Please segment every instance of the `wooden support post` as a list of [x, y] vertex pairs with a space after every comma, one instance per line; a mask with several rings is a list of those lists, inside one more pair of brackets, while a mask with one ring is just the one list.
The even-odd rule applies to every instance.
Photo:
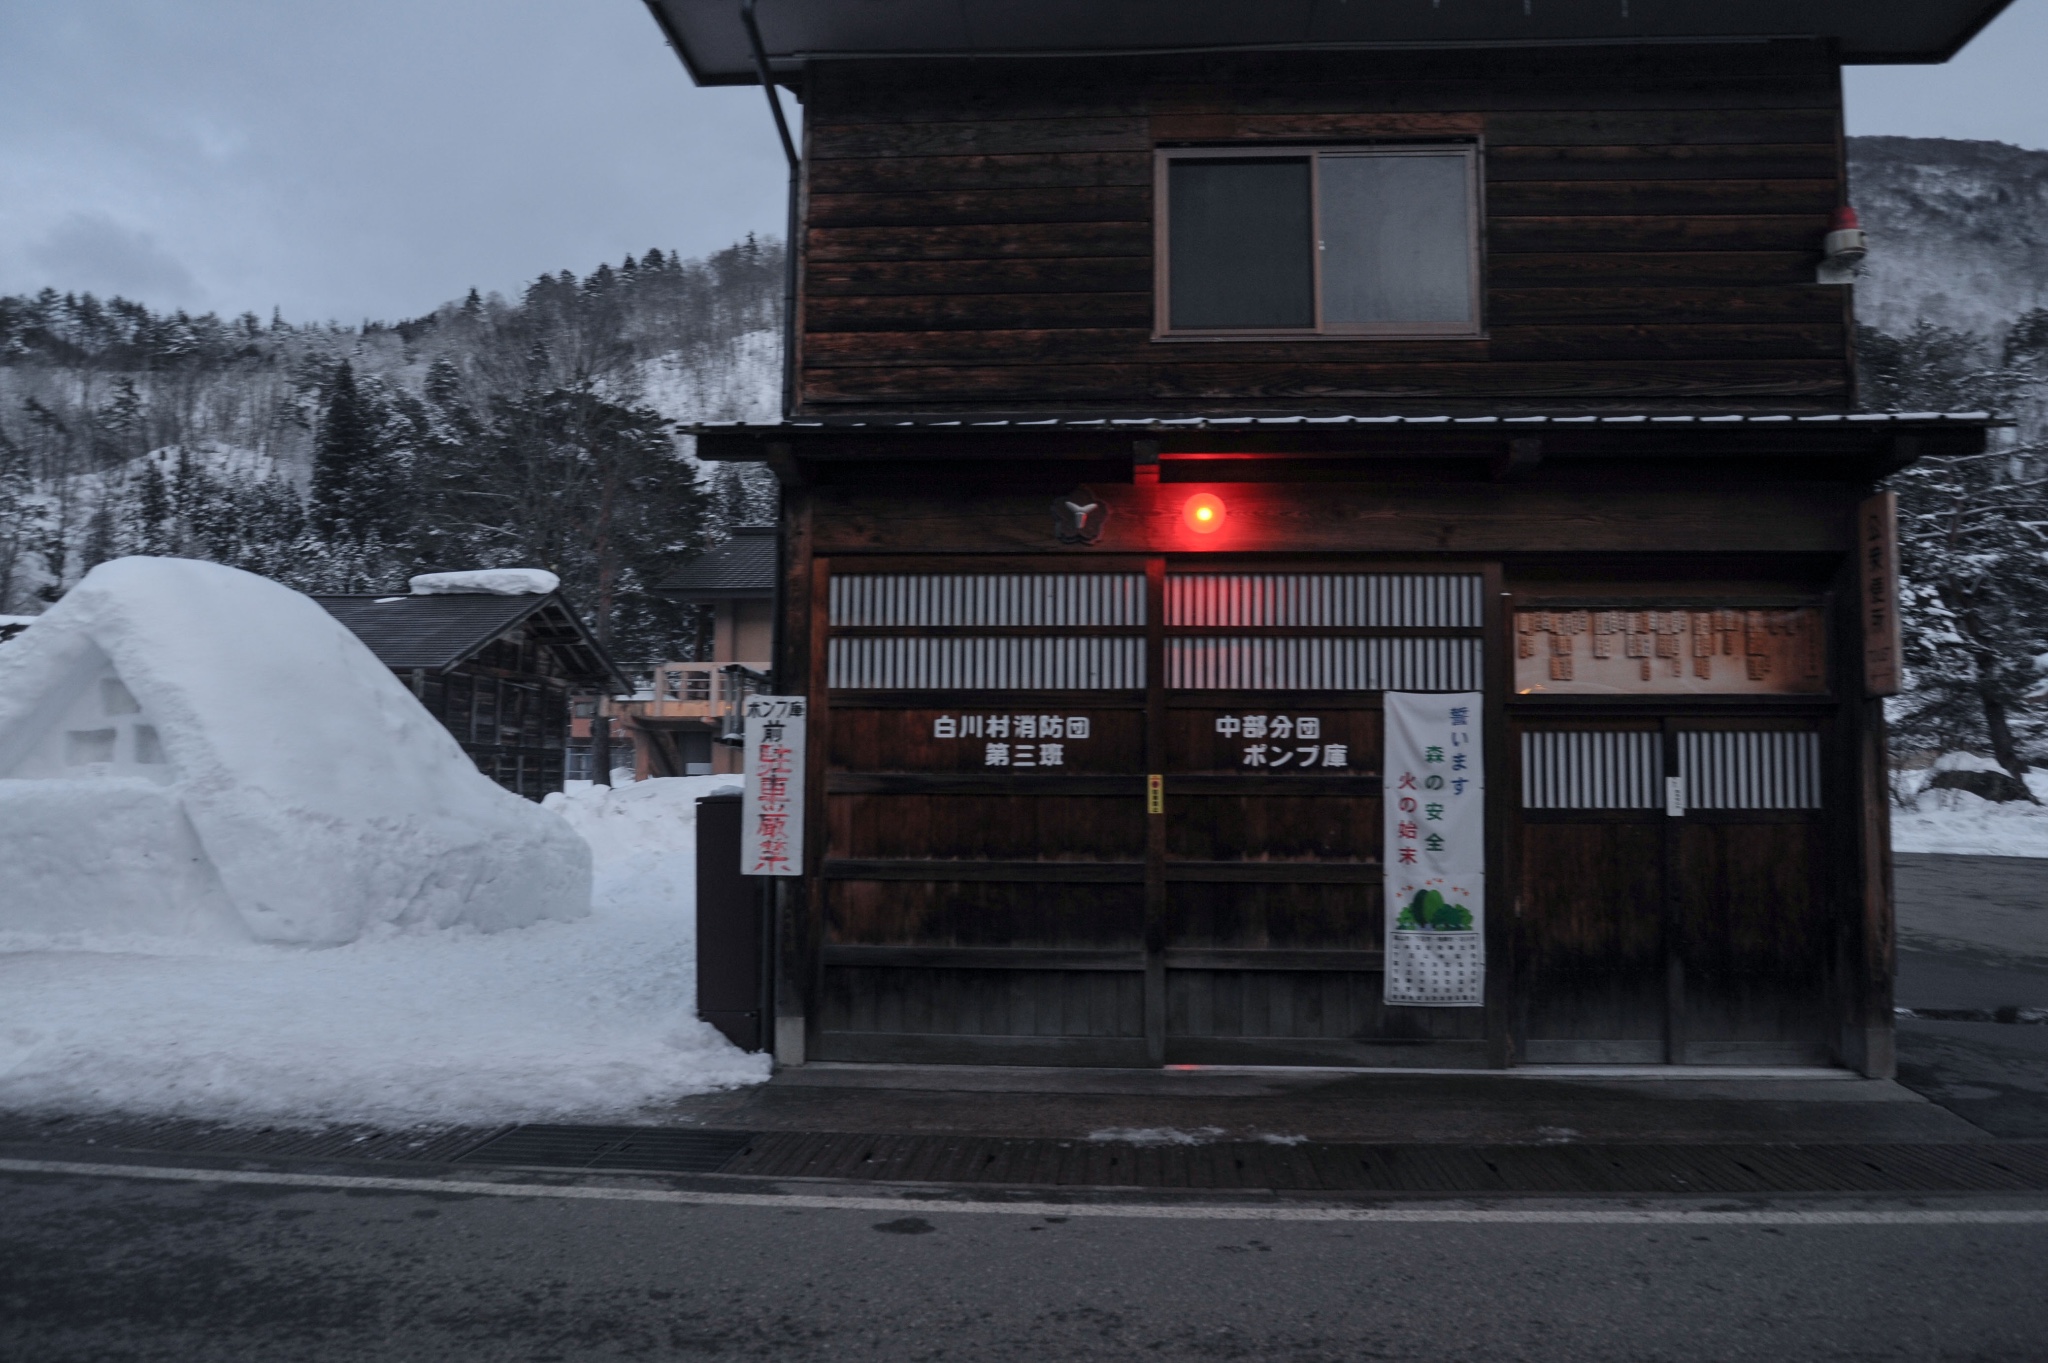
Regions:
[[808, 698], [804, 876], [775, 879], [770, 906], [775, 942], [772, 994], [774, 1058], [778, 1066], [801, 1065], [812, 1050], [824, 910], [823, 884], [819, 871], [825, 850], [824, 760], [830, 717], [826, 704], [822, 648], [828, 622], [824, 594], [827, 565], [814, 562], [810, 492], [788, 455], [788, 446], [769, 446], [781, 487], [779, 596], [774, 643], [774, 684], [778, 694], [802, 694]]
[[1892, 1078], [1896, 1070], [1894, 1004], [1895, 954], [1895, 911], [1888, 810], [1888, 756], [1883, 701], [1871, 698], [1854, 704], [1859, 721], [1854, 735], [1856, 843], [1860, 888], [1854, 949], [1851, 954], [1856, 977], [1852, 999], [1853, 1022], [1844, 1045], [1844, 1061], [1870, 1078]]
[[594, 785], [609, 786], [612, 756], [611, 733], [611, 717], [600, 714], [592, 719], [591, 764], [591, 779]]
[[1846, 808], [1830, 820], [1843, 846], [1834, 863], [1845, 882], [1838, 909], [1843, 948], [1838, 954], [1843, 1029], [1839, 1050], [1841, 1062], [1870, 1077], [1891, 1078], [1896, 1070], [1894, 1006], [1895, 954], [1895, 907], [1889, 819], [1889, 752], [1883, 697], [1896, 692], [1900, 681], [1893, 498], [1880, 492], [1859, 506], [1857, 548], [1837, 578], [1830, 610], [1839, 644], [1835, 684], [1844, 698], [1837, 727], [1842, 759], [1837, 769]]
[[[1665, 1028], [1665, 1064], [1685, 1064], [1689, 1037], [1686, 1025], [1686, 980], [1684, 960], [1685, 905], [1682, 866], [1684, 823], [1682, 802], [1690, 797], [1684, 793], [1676, 732], [1670, 720], [1665, 719], [1660, 736], [1666, 780], [1665, 815], [1662, 821], [1662, 877], [1664, 950], [1666, 965]], [[1674, 798], [1670, 782], [1681, 781]]]
[[[1166, 1058], [1166, 983], [1165, 962], [1169, 907], [1165, 871], [1167, 844], [1167, 816], [1162, 807], [1155, 813], [1151, 803], [1154, 797], [1148, 780], [1146, 828], [1144, 932], [1145, 961], [1144, 1014], [1147, 1063], [1164, 1066]], [[1147, 773], [1163, 778], [1167, 769], [1167, 735], [1165, 657], [1165, 563], [1161, 557], [1146, 560], [1146, 673], [1147, 697], [1144, 752]]]
[[1506, 703], [1513, 677], [1513, 636], [1500, 564], [1489, 564], [1484, 571], [1485, 597], [1482, 684], [1484, 695], [1482, 710], [1484, 743], [1487, 897], [1484, 929], [1486, 970], [1484, 1004], [1489, 1066], [1502, 1070], [1515, 1062], [1515, 1040], [1512, 1027], [1515, 994], [1513, 909], [1519, 900], [1519, 883], [1507, 835], [1514, 798], [1510, 777], [1512, 750], [1507, 728]]

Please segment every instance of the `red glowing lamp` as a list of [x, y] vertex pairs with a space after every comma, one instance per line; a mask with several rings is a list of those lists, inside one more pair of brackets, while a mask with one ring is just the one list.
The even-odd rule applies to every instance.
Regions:
[[1227, 510], [1222, 499], [1210, 493], [1199, 493], [1189, 498], [1183, 507], [1183, 520], [1190, 529], [1199, 534], [1213, 533], [1222, 527]]

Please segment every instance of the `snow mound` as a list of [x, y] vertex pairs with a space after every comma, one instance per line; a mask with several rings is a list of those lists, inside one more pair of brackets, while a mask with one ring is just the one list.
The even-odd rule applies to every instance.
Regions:
[[413, 595], [454, 594], [545, 595], [558, 590], [561, 581], [556, 574], [541, 569], [484, 569], [415, 575], [407, 581]]
[[690, 907], [689, 932], [694, 940], [696, 801], [706, 795], [742, 790], [742, 781], [729, 775], [655, 779], [611, 786], [587, 786], [574, 791], [548, 794], [543, 805], [562, 816], [592, 846], [596, 873], [592, 900], [601, 909], [644, 916], [674, 916], [679, 905]]
[[485, 778], [449, 734], [353, 634], [310, 599], [261, 577], [210, 563], [135, 557], [102, 564], [0, 654], [0, 865], [6, 868], [0, 930], [176, 934], [226, 932], [263, 941], [316, 945], [350, 943], [374, 925], [505, 929], [589, 912], [589, 849], [559, 818]]
[[1965, 771], [2004, 772], [2005, 768], [1993, 758], [1984, 755], [1962, 751], [1954, 751], [1939, 755], [1932, 764], [1931, 772]]
[[[2048, 857], [2048, 805], [1988, 801], [1967, 791], [1930, 789], [1928, 784], [1935, 772], [1955, 770], [2004, 770], [1995, 761], [1972, 753], [1944, 753], [1929, 769], [1896, 772], [1893, 777], [1892, 845], [1897, 852], [2001, 856]], [[2025, 779], [2036, 797], [2048, 802], [2048, 772], [2033, 771]]]
[[767, 1079], [769, 1059], [741, 1053], [695, 1015], [695, 799], [734, 785], [730, 776], [652, 781], [548, 797], [592, 846], [598, 888], [591, 916], [487, 934], [465, 929], [429, 935], [378, 929], [332, 950], [306, 951], [256, 943], [90, 935], [69, 941], [0, 932], [0, 1109], [33, 1112], [162, 1114], [245, 1121], [368, 1122], [392, 1125], [636, 1118], [661, 1101]]

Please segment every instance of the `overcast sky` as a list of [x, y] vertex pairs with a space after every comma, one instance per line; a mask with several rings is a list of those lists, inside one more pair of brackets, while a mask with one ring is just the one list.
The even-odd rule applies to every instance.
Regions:
[[[415, 316], [473, 286], [512, 293], [540, 271], [578, 270], [656, 245], [701, 255], [752, 231], [779, 235], [783, 218], [784, 166], [758, 89], [696, 90], [635, 0], [0, 0], [0, 293], [43, 287], [125, 294], [159, 306], [346, 320]], [[1851, 132], [1994, 139], [2048, 150], [2048, 0], [2021, 0], [1947, 67], [1852, 68], [1848, 84]]]

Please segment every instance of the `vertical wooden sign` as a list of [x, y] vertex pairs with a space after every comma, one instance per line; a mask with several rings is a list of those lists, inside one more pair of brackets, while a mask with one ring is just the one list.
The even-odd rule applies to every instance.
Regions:
[[1899, 618], [1896, 495], [1888, 491], [1874, 495], [1861, 503], [1858, 510], [1859, 612], [1863, 642], [1864, 690], [1869, 697], [1888, 697], [1898, 693], [1901, 683], [1901, 631]]
[[747, 699], [744, 714], [744, 791], [742, 811], [742, 874], [753, 876], [800, 876], [803, 872], [805, 737], [807, 700], [802, 697], [756, 695]]

